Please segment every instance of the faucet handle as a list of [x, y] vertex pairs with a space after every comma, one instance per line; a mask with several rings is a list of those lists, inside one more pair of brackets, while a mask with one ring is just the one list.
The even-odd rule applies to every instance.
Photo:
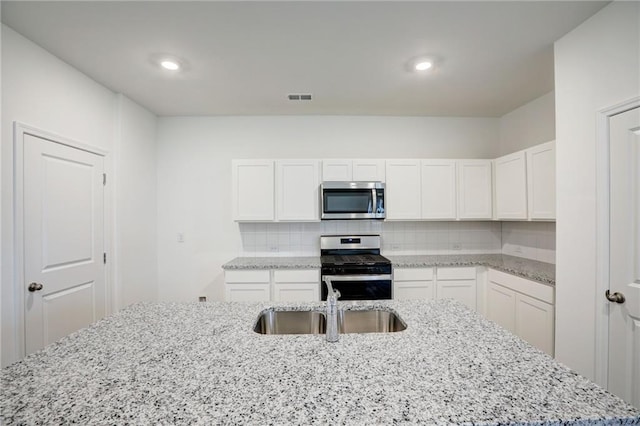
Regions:
[[334, 290], [334, 294], [336, 298], [337, 299], [341, 297], [341, 294], [339, 290], [335, 289]]

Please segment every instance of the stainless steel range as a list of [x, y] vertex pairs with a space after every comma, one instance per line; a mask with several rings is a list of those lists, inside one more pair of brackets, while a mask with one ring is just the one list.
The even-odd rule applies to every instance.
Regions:
[[[331, 280], [334, 289], [338, 290], [341, 295], [340, 300], [365, 300], [392, 299], [392, 268], [391, 261], [380, 254], [381, 239], [379, 235], [334, 235], [332, 236], [321, 236], [320, 244], [321, 248], [321, 269], [322, 283], [328, 276]], [[322, 301], [327, 299], [327, 287], [322, 285], [321, 295]]]

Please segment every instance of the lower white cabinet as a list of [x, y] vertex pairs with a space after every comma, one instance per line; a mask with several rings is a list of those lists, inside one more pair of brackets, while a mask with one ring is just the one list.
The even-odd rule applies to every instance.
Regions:
[[476, 267], [437, 267], [436, 278], [437, 287], [436, 289], [437, 299], [441, 299], [450, 298], [455, 299], [463, 303], [472, 309], [476, 310], [477, 305], [476, 300]]
[[453, 298], [476, 310], [476, 267], [430, 267], [428, 268], [394, 268], [394, 300], [425, 300]]
[[269, 270], [227, 270], [225, 273], [225, 300], [232, 302], [254, 302], [270, 300], [270, 285], [271, 279]]
[[555, 292], [552, 286], [529, 280], [489, 268], [488, 275], [487, 310], [487, 318], [495, 322], [540, 349], [552, 356], [554, 355], [554, 324], [555, 320], [554, 309]]
[[303, 269], [299, 270], [225, 270], [225, 300], [233, 302], [263, 302], [267, 301], [302, 302], [314, 302], [320, 300], [320, 271], [316, 269]]
[[434, 268], [394, 268], [393, 297], [396, 300], [430, 300], [435, 298]]
[[318, 270], [275, 270], [273, 273], [273, 288], [272, 301], [302, 302], [320, 301], [320, 285], [319, 287], [320, 278]]

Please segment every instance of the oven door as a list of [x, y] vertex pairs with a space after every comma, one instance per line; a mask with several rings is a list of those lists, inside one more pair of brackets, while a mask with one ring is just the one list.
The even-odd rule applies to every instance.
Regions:
[[339, 300], [369, 300], [392, 299], [392, 278], [390, 274], [376, 275], [323, 275], [321, 286], [321, 300], [326, 301], [328, 292], [324, 279], [329, 278], [334, 289], [339, 291], [341, 295]]

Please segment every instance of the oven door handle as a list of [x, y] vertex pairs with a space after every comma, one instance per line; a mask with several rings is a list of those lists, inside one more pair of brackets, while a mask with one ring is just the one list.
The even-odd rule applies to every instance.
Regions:
[[391, 281], [393, 277], [389, 274], [385, 274], [381, 275], [323, 275], [322, 278], [323, 281], [328, 278], [333, 282], [342, 281]]

